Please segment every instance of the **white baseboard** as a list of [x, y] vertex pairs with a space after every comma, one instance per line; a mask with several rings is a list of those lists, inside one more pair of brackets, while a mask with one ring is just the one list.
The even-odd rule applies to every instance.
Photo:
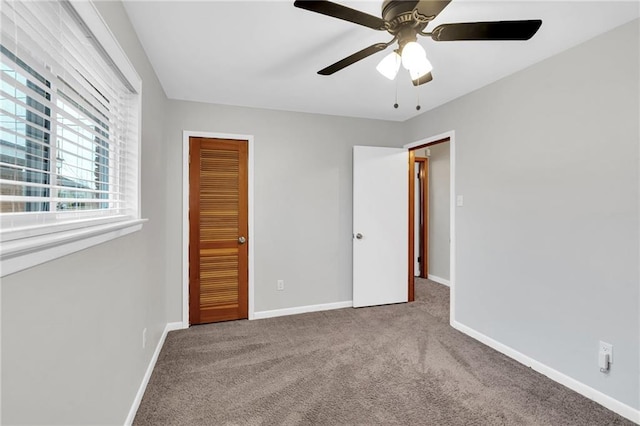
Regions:
[[640, 411], [617, 400], [544, 364], [529, 357], [471, 328], [456, 321], [452, 321], [451, 325], [460, 332], [464, 333], [490, 347], [559, 383], [594, 401], [616, 413], [640, 425]]
[[353, 301], [342, 301], [344, 302], [339, 302], [323, 304], [302, 306], [298, 307], [280, 309], [256, 312], [254, 314], [253, 319], [262, 319], [283, 316], [299, 314], [313, 312], [337, 309], [351, 307], [353, 307]]
[[134, 419], [151, 376], [154, 368], [167, 335], [169, 331], [171, 331], [185, 328], [182, 322], [174, 322], [170, 323], [167, 323], [159, 340], [153, 355], [150, 361], [137, 393], [129, 411], [129, 413], [125, 421], [125, 426], [129, 426], [132, 425]]
[[[182, 322], [170, 322], [172, 323], [167, 323], [165, 330], [168, 334], [168, 332], [183, 329], [188, 328], [188, 325], [186, 325]], [[166, 333], [165, 336], [166, 338]]]
[[446, 286], [450, 287], [450, 281], [448, 280], [434, 275], [428, 274], [428, 279], [430, 280]]

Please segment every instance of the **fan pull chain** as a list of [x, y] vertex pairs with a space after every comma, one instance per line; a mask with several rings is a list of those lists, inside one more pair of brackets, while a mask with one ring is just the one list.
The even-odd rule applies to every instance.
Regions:
[[395, 84], [395, 101], [394, 105], [393, 105], [395, 109], [397, 109], [399, 105], [398, 104], [398, 80], [399, 80], [396, 75]]
[[420, 111], [419, 110], [421, 109], [420, 102], [420, 95], [419, 86], [416, 86], [417, 94], [417, 101], [416, 110]]

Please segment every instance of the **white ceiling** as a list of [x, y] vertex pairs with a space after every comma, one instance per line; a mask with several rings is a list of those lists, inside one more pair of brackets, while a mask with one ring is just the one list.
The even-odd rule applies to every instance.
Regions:
[[[427, 29], [431, 29], [441, 23], [525, 19], [543, 19], [542, 27], [531, 40], [523, 42], [435, 42], [426, 37], [419, 39], [434, 67], [433, 81], [418, 88], [413, 87], [406, 72], [399, 73], [397, 85], [399, 109], [394, 109], [396, 82], [389, 81], [375, 70], [375, 66], [392, 48], [374, 55], [330, 76], [317, 76], [317, 71], [369, 45], [390, 40], [390, 34], [296, 8], [291, 1], [125, 1], [125, 8], [168, 97], [174, 99], [283, 110], [403, 121], [479, 88], [634, 19], [640, 17], [640, 4], [636, 1], [503, 1], [453, 0]], [[380, 17], [380, 1], [337, 1], [342, 4]], [[419, 112], [415, 108], [418, 95], [422, 108]]]

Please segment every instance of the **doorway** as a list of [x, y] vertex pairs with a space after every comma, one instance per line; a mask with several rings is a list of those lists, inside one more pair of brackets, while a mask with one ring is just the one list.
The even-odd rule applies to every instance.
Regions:
[[[427, 154], [431, 148], [449, 142], [449, 172], [450, 186], [448, 198], [449, 210], [448, 214], [449, 222], [448, 226], [449, 242], [448, 258], [449, 279], [446, 283], [439, 280], [443, 284], [449, 284], [451, 288], [451, 318], [454, 319], [454, 290], [453, 286], [455, 241], [454, 234], [454, 225], [453, 194], [455, 190], [454, 179], [454, 132], [450, 132], [406, 145], [404, 146], [409, 149], [409, 232], [408, 263], [409, 267], [408, 278], [408, 287], [409, 301], [415, 301], [415, 274], [419, 269], [420, 277], [431, 278], [429, 262], [429, 242], [430, 238], [429, 225], [429, 207], [428, 174], [423, 172], [428, 171], [430, 162]], [[416, 264], [416, 260], [420, 256], [420, 262], [419, 268]], [[421, 230], [417, 229], [419, 224], [423, 225]], [[418, 215], [423, 215], [421, 222]], [[419, 237], [424, 241], [416, 241]], [[416, 187], [421, 184], [423, 188]], [[416, 174], [421, 170], [421, 175]]]
[[[192, 191], [190, 185], [191, 175], [198, 166], [198, 162], [192, 163], [191, 142], [192, 138], [211, 139], [221, 139], [231, 143], [243, 142], [247, 149], [247, 158], [243, 162], [247, 178], [246, 188], [247, 234], [236, 237], [235, 241], [236, 247], [240, 245], [245, 246], [248, 260], [242, 268], [248, 276], [246, 288], [246, 303], [241, 316], [250, 319], [254, 318], [254, 252], [255, 248], [253, 227], [254, 219], [253, 207], [254, 203], [254, 192], [253, 151], [254, 139], [253, 135], [244, 135], [208, 132], [183, 131], [182, 156], [183, 160], [182, 175], [182, 276], [182, 316], [181, 327], [176, 324], [172, 327], [179, 328], [188, 328], [190, 324], [191, 311], [195, 311], [195, 306], [191, 307], [190, 293], [191, 257], [190, 237], [193, 219], [190, 214], [191, 208], [190, 204]], [[245, 243], [241, 244], [237, 238], [245, 236]]]
[[429, 157], [427, 153], [422, 153], [418, 151], [417, 154], [422, 156], [415, 156], [415, 187], [414, 210], [415, 214], [414, 221], [414, 235], [415, 241], [414, 246], [415, 250], [414, 257], [414, 275], [423, 278], [428, 278], [429, 264], [429, 204], [430, 198], [429, 175]]

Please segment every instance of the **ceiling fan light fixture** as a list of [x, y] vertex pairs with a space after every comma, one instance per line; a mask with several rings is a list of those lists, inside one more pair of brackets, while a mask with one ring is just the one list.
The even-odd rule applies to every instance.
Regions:
[[376, 68], [379, 73], [390, 80], [394, 80], [399, 70], [401, 63], [401, 57], [398, 53], [394, 51], [388, 55], [383, 58], [379, 63]]
[[401, 54], [402, 58], [402, 64], [405, 69], [410, 70], [418, 68], [422, 64], [423, 58], [426, 58], [426, 53], [424, 49], [421, 45], [416, 42], [412, 41], [407, 43], [403, 46]]
[[420, 61], [416, 61], [416, 64], [414, 64], [413, 68], [409, 69], [409, 73], [412, 80], [417, 80], [427, 74], [433, 70], [433, 66], [432, 65], [425, 55]]

